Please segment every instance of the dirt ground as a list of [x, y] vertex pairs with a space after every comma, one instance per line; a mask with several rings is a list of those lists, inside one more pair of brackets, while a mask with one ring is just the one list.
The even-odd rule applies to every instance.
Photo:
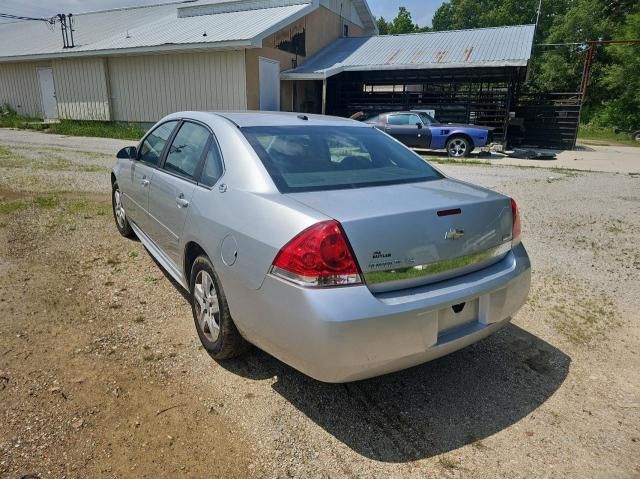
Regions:
[[523, 212], [524, 240], [534, 265], [531, 298], [508, 328], [466, 349], [436, 361], [392, 375], [345, 385], [320, 384], [256, 349], [241, 359], [217, 364], [199, 346], [188, 301], [138, 243], [119, 236], [111, 217], [108, 173], [119, 142], [112, 140], [72, 140], [35, 133], [0, 131], [0, 478], [17, 478], [30, 474], [40, 478], [148, 477], [387, 478], [508, 478], [555, 477], [638, 478], [640, 469], [640, 176], [634, 174], [592, 173], [481, 165], [439, 165], [446, 173], [516, 197]]

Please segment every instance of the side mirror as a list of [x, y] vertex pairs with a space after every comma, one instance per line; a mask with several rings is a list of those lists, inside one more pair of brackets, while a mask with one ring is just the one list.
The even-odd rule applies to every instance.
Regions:
[[117, 158], [120, 159], [136, 159], [137, 155], [137, 151], [136, 147], [132, 146], [131, 146], [121, 149], [117, 154]]
[[417, 122], [416, 125], [418, 129], [422, 129], [423, 128], [423, 124], [421, 122]]

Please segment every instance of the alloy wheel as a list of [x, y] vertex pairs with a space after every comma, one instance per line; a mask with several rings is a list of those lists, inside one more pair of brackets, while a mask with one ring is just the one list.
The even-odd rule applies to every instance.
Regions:
[[114, 209], [117, 223], [120, 228], [124, 228], [126, 223], [126, 215], [122, 201], [121, 194], [118, 188], [114, 192]]
[[464, 140], [460, 138], [456, 138], [449, 143], [448, 150], [449, 155], [453, 157], [463, 157], [467, 150], [467, 144]]
[[218, 296], [214, 283], [209, 273], [204, 270], [200, 270], [197, 275], [195, 280], [194, 295], [196, 315], [201, 330], [207, 339], [213, 343], [218, 339], [220, 332], [220, 310]]

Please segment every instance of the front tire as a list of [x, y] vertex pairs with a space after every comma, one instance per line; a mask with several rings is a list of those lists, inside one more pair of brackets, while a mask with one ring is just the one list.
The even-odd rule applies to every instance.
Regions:
[[219, 360], [237, 357], [249, 349], [250, 345], [240, 334], [232, 319], [223, 289], [210, 261], [206, 256], [199, 256], [193, 263], [190, 276], [190, 287], [192, 311], [197, 332], [201, 342], [206, 351], [215, 359]]
[[469, 139], [463, 136], [455, 136], [448, 139], [446, 145], [446, 149], [449, 157], [458, 158], [468, 157], [473, 149], [473, 145], [471, 143]]
[[128, 221], [122, 200], [122, 195], [117, 182], [114, 182], [112, 188], [112, 210], [117, 229], [121, 235], [127, 238], [131, 238], [135, 235]]

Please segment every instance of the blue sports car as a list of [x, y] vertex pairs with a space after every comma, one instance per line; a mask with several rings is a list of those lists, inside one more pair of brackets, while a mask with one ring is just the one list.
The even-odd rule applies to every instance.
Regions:
[[433, 149], [431, 150], [445, 149], [450, 157], [466, 157], [477, 147], [485, 146], [493, 141], [492, 136], [493, 128], [473, 125], [447, 124], [439, 123], [427, 113], [420, 111], [406, 111], [386, 113], [367, 118], [364, 122], [370, 124], [392, 136], [410, 148]]

